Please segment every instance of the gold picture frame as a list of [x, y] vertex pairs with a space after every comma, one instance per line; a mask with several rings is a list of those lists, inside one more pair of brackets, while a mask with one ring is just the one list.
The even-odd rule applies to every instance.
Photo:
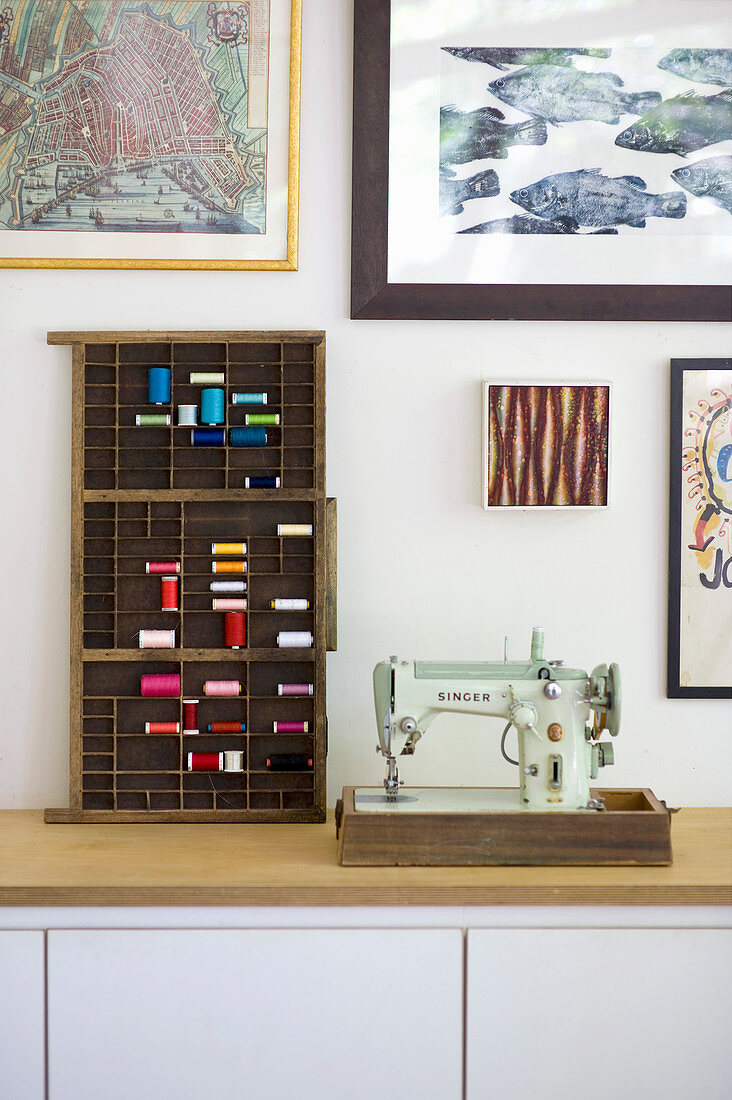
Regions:
[[[29, 35], [14, 31], [12, 7], [0, 11], [0, 73], [5, 72], [4, 86], [16, 95], [16, 125], [0, 137], [0, 236], [0, 268], [33, 268], [256, 270], [295, 271], [298, 265], [299, 154], [302, 0], [192, 0], [181, 9], [159, 0], [82, 0], [73, 6], [77, 23], [72, 27], [64, 0], [25, 0], [24, 17], [52, 53], [43, 73], [34, 73], [25, 53]], [[162, 74], [158, 63], [140, 76], [134, 64], [148, 65], [148, 49], [135, 54], [135, 44], [151, 40], [162, 56], [177, 58]], [[252, 122], [251, 103], [258, 78], [260, 116]], [[143, 195], [138, 183], [158, 184], [158, 210], [153, 211], [154, 185]], [[188, 114], [178, 93], [186, 80]], [[89, 133], [88, 119], [98, 120], [99, 134]]]

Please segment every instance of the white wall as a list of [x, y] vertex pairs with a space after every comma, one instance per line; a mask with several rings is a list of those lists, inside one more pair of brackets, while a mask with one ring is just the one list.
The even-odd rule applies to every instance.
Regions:
[[[649, 786], [671, 805], [725, 805], [732, 796], [732, 715], [728, 702], [665, 700], [667, 514], [668, 364], [671, 357], [729, 355], [729, 332], [723, 325], [349, 321], [351, 77], [351, 5], [343, 0], [307, 0], [304, 21], [300, 269], [297, 273], [0, 271], [0, 312], [3, 340], [0, 422], [0, 592], [2, 661], [0, 671], [0, 806], [20, 808], [67, 804], [70, 349], [45, 346], [46, 330], [320, 328], [327, 330], [328, 491], [339, 498], [339, 651], [329, 656], [329, 801], [332, 806], [343, 784], [381, 782], [371, 695], [371, 667], [393, 652], [408, 658], [499, 659], [508, 633], [512, 656], [527, 657], [531, 625], [545, 626], [548, 654], [588, 669], [603, 660], [619, 662], [623, 674], [624, 721], [616, 747], [617, 766], [601, 778], [612, 785]], [[612, 507], [603, 513], [493, 514], [480, 509], [480, 379], [494, 377], [612, 380], [614, 387]], [[516, 774], [499, 756], [500, 722], [443, 717], [401, 771], [409, 782], [513, 784]]]

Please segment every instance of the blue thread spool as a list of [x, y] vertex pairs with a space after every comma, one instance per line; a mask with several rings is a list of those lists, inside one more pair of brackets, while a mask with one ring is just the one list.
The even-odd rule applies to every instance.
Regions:
[[232, 396], [232, 402], [234, 405], [253, 404], [267, 404], [268, 398], [266, 392], [254, 392], [250, 393], [236, 392]]
[[194, 446], [215, 446], [220, 447], [225, 446], [225, 429], [222, 428], [205, 427], [201, 428], [194, 428], [191, 432], [191, 444]]
[[171, 369], [164, 367], [153, 367], [148, 369], [148, 401], [152, 404], [166, 404], [171, 402]]
[[280, 488], [280, 478], [276, 476], [253, 476], [244, 478], [245, 488], [260, 489], [271, 489]]
[[265, 429], [261, 427], [234, 427], [230, 429], [230, 444], [235, 447], [260, 447], [266, 445], [267, 441], [267, 434]]
[[223, 389], [215, 388], [204, 388], [201, 392], [201, 423], [211, 425], [220, 424], [224, 423], [225, 415], [225, 395]]

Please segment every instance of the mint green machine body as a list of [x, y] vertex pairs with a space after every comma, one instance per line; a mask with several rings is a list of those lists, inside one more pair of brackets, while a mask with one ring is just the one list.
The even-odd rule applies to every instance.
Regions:
[[533, 629], [530, 660], [523, 662], [416, 662], [392, 658], [374, 668], [374, 688], [379, 748], [387, 762], [386, 795], [397, 800], [400, 784], [395, 758], [413, 754], [420, 738], [438, 715], [446, 712], [485, 715], [505, 720], [504, 737], [512, 725], [518, 733], [520, 781], [518, 804], [522, 809], [538, 811], [599, 810], [603, 805], [591, 795], [590, 780], [596, 778], [599, 768], [613, 762], [612, 743], [598, 740], [605, 730], [614, 736], [620, 728], [620, 679], [617, 665], [599, 665], [591, 672], [565, 667], [562, 661], [546, 661], [543, 656], [543, 630]]

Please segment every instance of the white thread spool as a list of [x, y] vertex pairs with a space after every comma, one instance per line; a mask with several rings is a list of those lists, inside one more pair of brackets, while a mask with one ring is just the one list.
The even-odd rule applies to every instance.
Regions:
[[305, 631], [284, 631], [277, 634], [277, 646], [281, 648], [312, 648], [314, 639], [312, 633]]
[[223, 772], [244, 772], [244, 755], [243, 751], [226, 751], [223, 753], [224, 759]]
[[175, 648], [175, 630], [139, 630], [139, 648], [171, 649]]
[[309, 600], [300, 598], [276, 598], [270, 601], [270, 609], [278, 611], [304, 611], [309, 610], [310, 606]]
[[232, 593], [233, 592], [245, 592], [247, 589], [247, 582], [238, 580], [226, 581], [220, 581], [211, 581], [209, 587], [212, 592]]
[[309, 524], [291, 523], [277, 524], [277, 536], [312, 536], [313, 532], [313, 527]]
[[224, 372], [190, 372], [189, 379], [191, 384], [211, 385], [212, 384], [223, 384], [225, 380], [225, 376]]
[[198, 410], [198, 406], [194, 404], [180, 404], [178, 407], [178, 425], [185, 425], [189, 426], [197, 424]]

